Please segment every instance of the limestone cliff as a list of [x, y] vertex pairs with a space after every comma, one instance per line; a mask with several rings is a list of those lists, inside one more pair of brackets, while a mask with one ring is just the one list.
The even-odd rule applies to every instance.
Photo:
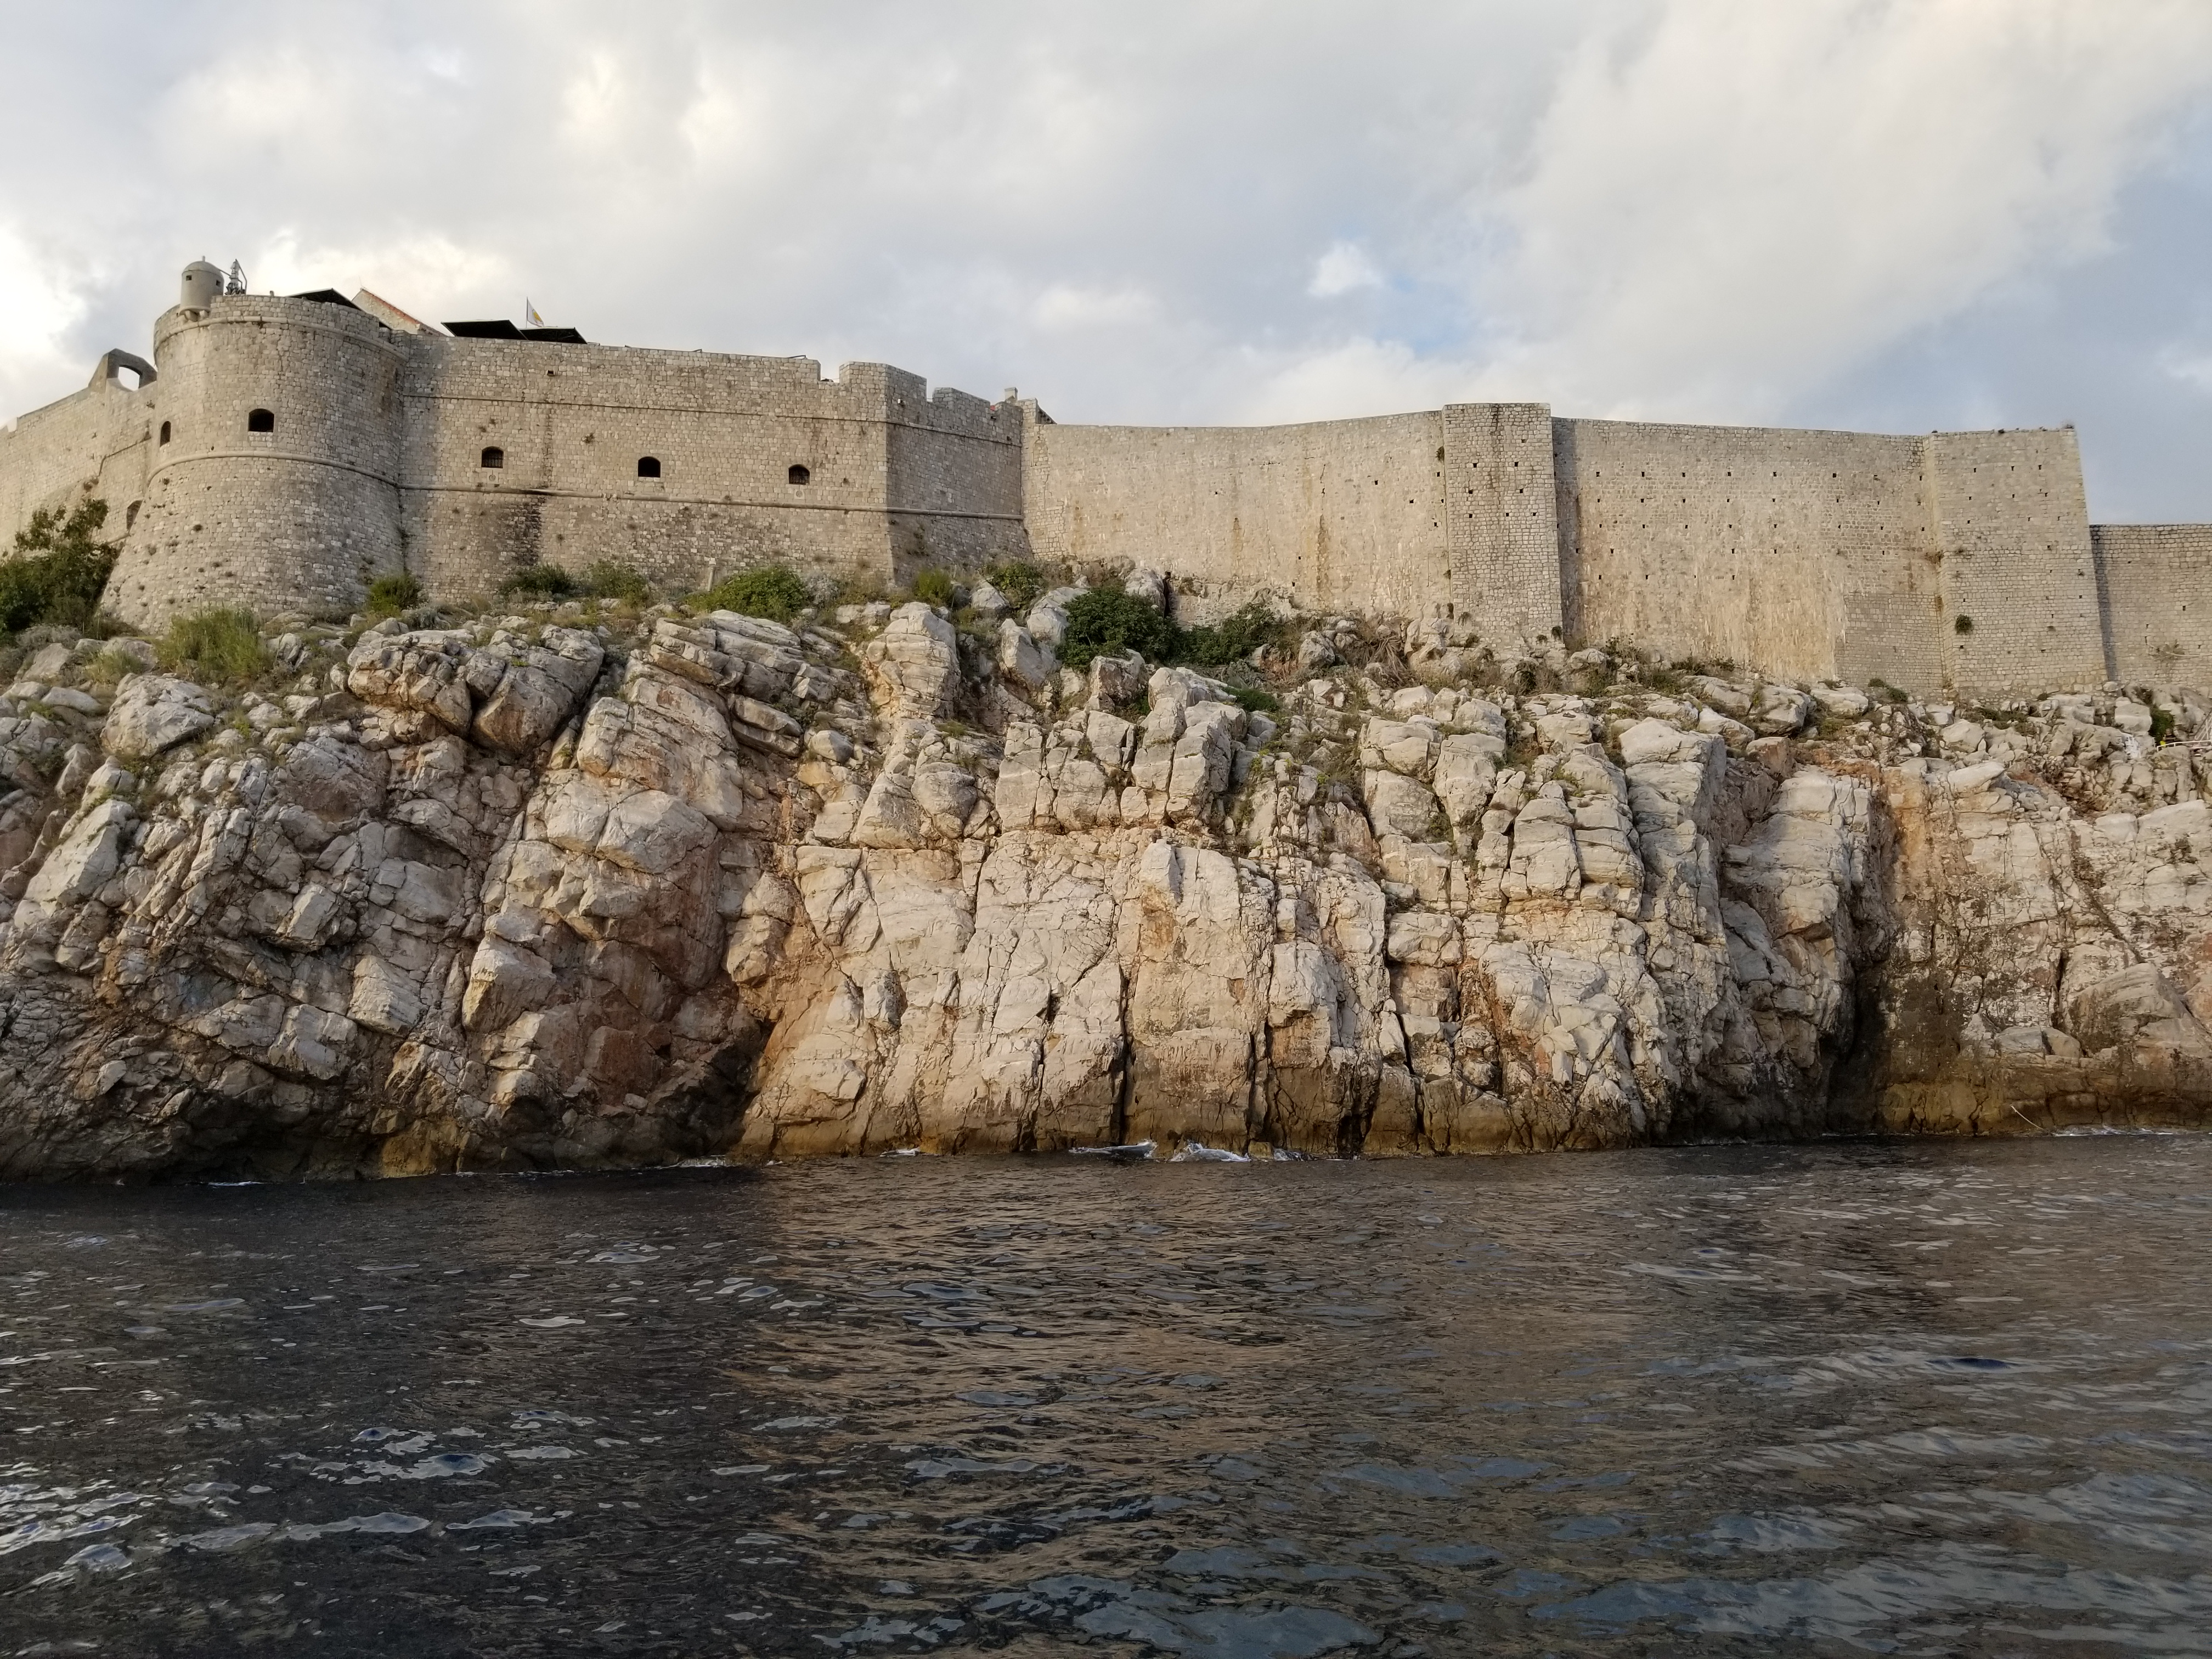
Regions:
[[2205, 1121], [2212, 1103], [2212, 818], [2191, 749], [2150, 735], [2197, 726], [2193, 697], [2155, 708], [2110, 690], [1968, 715], [1855, 691], [1652, 672], [1595, 653], [1522, 667], [1520, 693], [1472, 684], [1489, 669], [1437, 624], [1362, 651], [1349, 623], [1308, 635], [1277, 710], [1249, 713], [1220, 682], [1124, 657], [1062, 672], [1053, 657], [1064, 617], [1051, 596], [1026, 618], [962, 629], [923, 605], [854, 608], [795, 629], [723, 612], [569, 626], [543, 612], [441, 629], [308, 630], [278, 640], [289, 692], [235, 701], [157, 672], [136, 645], [48, 644], [0, 702], [0, 1174], [49, 1178], [226, 1171], [294, 1175], [1120, 1145], [1369, 1156], [1615, 1146], [1685, 1136], [1880, 1129], [2014, 1134], [2073, 1125]]

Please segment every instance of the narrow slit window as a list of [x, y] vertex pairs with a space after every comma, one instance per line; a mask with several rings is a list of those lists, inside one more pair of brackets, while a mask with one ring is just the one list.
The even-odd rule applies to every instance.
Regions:
[[247, 431], [252, 434], [274, 434], [276, 422], [273, 412], [266, 409], [256, 409], [250, 411], [247, 419]]
[[172, 433], [172, 423], [165, 420], [160, 426], [158, 441], [160, 445], [166, 446], [171, 441]]
[[793, 464], [788, 469], [787, 476], [788, 483], [793, 485], [803, 486], [811, 483], [811, 472], [809, 468], [802, 464]]
[[662, 475], [661, 461], [656, 457], [648, 455], [639, 458], [637, 464], [637, 476], [641, 478], [659, 478]]
[[487, 447], [481, 452], [480, 467], [488, 470], [503, 470], [504, 461], [503, 450], [498, 447]]

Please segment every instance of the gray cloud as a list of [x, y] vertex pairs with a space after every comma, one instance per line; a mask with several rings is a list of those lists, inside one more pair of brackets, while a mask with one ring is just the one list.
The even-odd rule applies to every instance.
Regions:
[[525, 298], [598, 340], [889, 360], [985, 394], [1017, 381], [1066, 419], [1156, 421], [1311, 418], [1490, 396], [1541, 398], [1575, 413], [1925, 427], [2080, 421], [2100, 514], [2212, 517], [2212, 480], [2185, 463], [2212, 434], [2212, 324], [2196, 299], [2211, 166], [2212, 9], [2183, 0], [1520, 0], [1352, 8], [1316, 3], [847, 5], [388, 3], [373, 9], [234, 3], [48, 8], [0, 0], [14, 88], [0, 138], [0, 408], [14, 412], [71, 389], [104, 346], [140, 344], [186, 258], [241, 258], [258, 289], [364, 284], [430, 318], [517, 314]]

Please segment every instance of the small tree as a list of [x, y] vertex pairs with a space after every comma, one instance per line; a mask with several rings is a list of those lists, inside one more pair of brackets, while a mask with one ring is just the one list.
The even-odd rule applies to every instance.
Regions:
[[119, 550], [118, 544], [97, 539], [109, 512], [106, 501], [90, 498], [65, 514], [55, 509], [40, 509], [15, 537], [12, 557], [0, 562], [0, 631], [10, 634], [40, 624], [67, 625], [82, 631], [91, 627]]

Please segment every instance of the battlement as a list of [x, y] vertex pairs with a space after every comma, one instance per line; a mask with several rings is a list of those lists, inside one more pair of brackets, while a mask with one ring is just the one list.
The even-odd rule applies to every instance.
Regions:
[[179, 303], [155, 321], [152, 362], [112, 350], [84, 389], [0, 429], [0, 535], [39, 509], [101, 495], [124, 541], [108, 605], [142, 626], [218, 599], [279, 613], [352, 611], [376, 574], [404, 568], [447, 597], [486, 596], [518, 568], [619, 559], [674, 591], [765, 560], [889, 587], [929, 563], [963, 568], [1026, 555], [1104, 574], [1138, 566], [1167, 572], [1188, 616], [1203, 621], [1261, 595], [1310, 611], [1455, 619], [1504, 653], [1619, 637], [1664, 656], [1725, 659], [1768, 673], [1982, 695], [2105, 680], [2212, 687], [2212, 526], [2090, 526], [2072, 430], [1897, 435], [1565, 419], [1540, 404], [1473, 404], [1365, 419], [1258, 428], [1085, 426], [1057, 423], [1011, 392], [995, 403], [881, 363], [845, 363], [828, 380], [815, 360], [587, 344], [569, 331], [441, 332], [371, 295], [246, 295], [196, 263]]

